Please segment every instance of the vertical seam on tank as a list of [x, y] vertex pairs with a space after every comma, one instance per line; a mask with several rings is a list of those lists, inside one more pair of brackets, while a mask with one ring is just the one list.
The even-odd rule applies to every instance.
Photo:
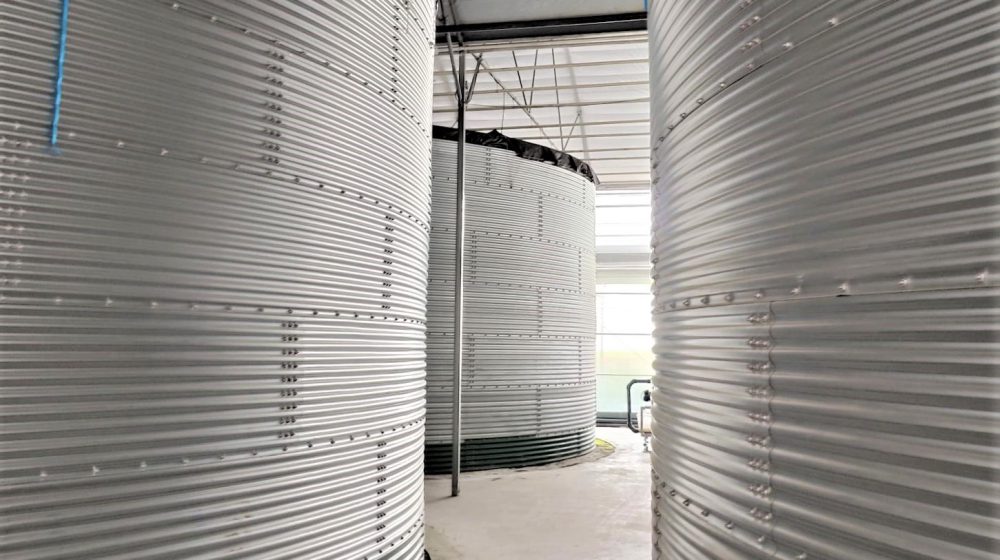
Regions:
[[776, 318], [773, 307], [773, 302], [767, 302], [767, 309], [768, 319], [767, 324], [768, 331], [767, 336], [771, 342], [768, 348], [767, 362], [769, 363], [767, 381], [768, 392], [767, 403], [767, 436], [771, 444], [767, 447], [767, 468], [768, 508], [771, 513], [772, 517], [768, 526], [768, 538], [773, 545], [772, 558], [776, 557], [778, 548], [774, 540], [774, 530], [777, 520], [774, 505], [774, 499], [775, 493], [773, 483], [773, 461], [772, 457], [775, 444], [775, 439], [772, 429], [775, 418], [772, 403], [775, 393], [773, 382], [773, 377], [776, 366], [774, 360], [774, 349], [776, 345], [773, 328]]

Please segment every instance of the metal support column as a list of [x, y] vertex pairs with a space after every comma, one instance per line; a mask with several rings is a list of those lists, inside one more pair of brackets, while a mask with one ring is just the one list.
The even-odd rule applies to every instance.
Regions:
[[453, 497], [459, 495], [459, 481], [461, 458], [461, 415], [463, 347], [464, 281], [465, 191], [465, 163], [466, 129], [465, 114], [467, 99], [465, 79], [465, 66], [466, 54], [462, 51], [459, 56], [456, 90], [456, 97], [458, 109], [458, 143], [457, 152], [455, 246], [454, 332], [454, 374], [453, 385], [451, 493]]

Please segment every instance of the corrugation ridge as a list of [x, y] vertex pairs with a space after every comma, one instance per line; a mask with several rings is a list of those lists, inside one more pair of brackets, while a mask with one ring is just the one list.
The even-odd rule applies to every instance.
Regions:
[[734, 4], [654, 3], [650, 16], [654, 155], [653, 232], [655, 351], [653, 466], [654, 558], [714, 558], [982, 560], [995, 557], [1000, 509], [995, 443], [999, 436], [996, 344], [999, 194], [996, 137], [1000, 97], [995, 75], [1000, 15], [994, 2], [766, 2], [743, 0]]
[[0, 412], [6, 420], [0, 443], [0, 520], [6, 558], [45, 560], [92, 558], [319, 559], [415, 559], [423, 556], [422, 482], [425, 411], [425, 310], [429, 224], [429, 93], [431, 84], [433, 7], [429, 0], [338, 3], [71, 1], [59, 156], [47, 150], [58, 1], [5, 4], [0, 63], [3, 109], [0, 118], [0, 314], [3, 318]]

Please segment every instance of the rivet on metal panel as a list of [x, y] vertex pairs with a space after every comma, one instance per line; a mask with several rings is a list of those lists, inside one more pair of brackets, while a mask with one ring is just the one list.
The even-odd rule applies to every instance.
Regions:
[[988, 270], [984, 270], [982, 271], [976, 275], [976, 280], [980, 283], [986, 283], [987, 280], [989, 275], [989, 271]]
[[802, 291], [802, 286], [798, 286], [791, 289], [790, 293], [793, 295], [800, 295]]
[[910, 287], [912, 282], [912, 278], [910, 277], [903, 277], [905, 278], [900, 279], [898, 283], [900, 287], [905, 289]]
[[794, 47], [794, 43], [789, 41], [790, 42], [787, 42], [783, 43], [782, 47], [786, 50], [789, 50], [793, 48]]
[[756, 312], [747, 316], [747, 321], [752, 324], [757, 324], [769, 321], [770, 317], [769, 313], [763, 312], [760, 313]]
[[770, 347], [771, 343], [770, 339], [762, 337], [751, 337], [746, 340], [746, 344], [752, 348], [766, 348]]
[[755, 361], [753, 362], [749, 362], [747, 366], [750, 371], [757, 373], [765, 372], [770, 370], [772, 366], [771, 366], [770, 362], [762, 361]]

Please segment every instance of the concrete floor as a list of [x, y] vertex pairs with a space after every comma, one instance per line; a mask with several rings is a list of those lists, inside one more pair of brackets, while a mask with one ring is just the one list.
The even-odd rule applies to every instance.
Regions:
[[425, 481], [426, 503], [426, 546], [433, 560], [644, 560], [650, 559], [651, 532], [649, 455], [642, 451], [641, 437], [624, 428], [598, 428], [597, 437], [614, 445], [615, 451], [609, 455], [576, 464], [572, 461], [540, 468], [475, 472], [462, 476], [460, 497], [450, 498], [450, 478], [446, 476], [427, 477]]

